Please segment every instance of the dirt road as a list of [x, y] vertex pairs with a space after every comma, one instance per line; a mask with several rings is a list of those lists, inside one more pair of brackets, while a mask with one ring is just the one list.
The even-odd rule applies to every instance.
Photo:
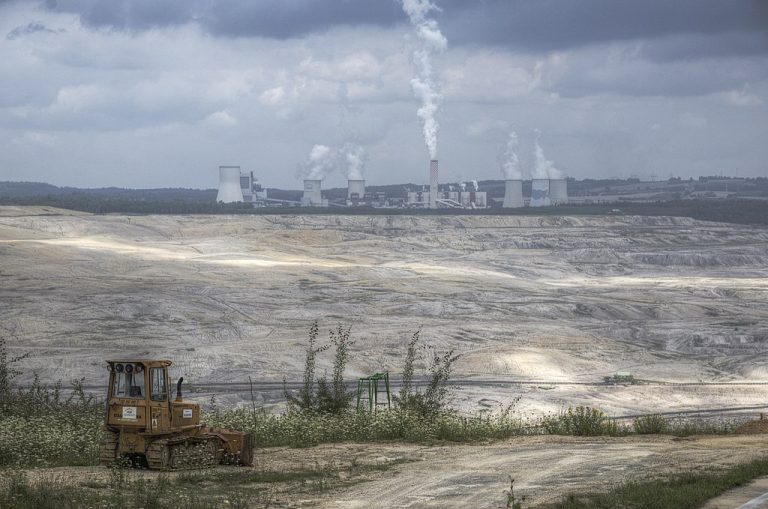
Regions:
[[[503, 508], [509, 476], [515, 477], [515, 494], [526, 497], [526, 508], [554, 501], [568, 493], [607, 489], [619, 483], [694, 470], [714, 468], [745, 462], [768, 454], [768, 436], [739, 436], [676, 438], [664, 436], [648, 436], [615, 438], [591, 437], [587, 438], [543, 436], [518, 438], [487, 445], [450, 445], [430, 446], [403, 444], [335, 444], [302, 449], [274, 448], [259, 450], [254, 468], [264, 471], [286, 472], [323, 468], [333, 475], [348, 477], [350, 468], [392, 464], [391, 468], [353, 475], [354, 483], [332, 485], [327, 491], [309, 493], [286, 486], [272, 486], [275, 494], [271, 507], [374, 508]], [[63, 475], [73, 483], [109, 476], [106, 469], [95, 467], [71, 467], [67, 468], [34, 470], [34, 475]], [[159, 473], [143, 471], [140, 475], [152, 478]], [[219, 467], [224, 471], [237, 467]]]
[[515, 479], [516, 494], [527, 497], [528, 506], [554, 501], [571, 491], [600, 490], [625, 481], [743, 462], [768, 452], [768, 438], [754, 437], [737, 437], [676, 439], [668, 437], [595, 438], [545, 437], [526, 437], [486, 446], [437, 447], [419, 450], [423, 461], [403, 465], [391, 477], [359, 485], [340, 493], [323, 503], [325, 507], [362, 508], [367, 507], [503, 507], [505, 489], [510, 475]]

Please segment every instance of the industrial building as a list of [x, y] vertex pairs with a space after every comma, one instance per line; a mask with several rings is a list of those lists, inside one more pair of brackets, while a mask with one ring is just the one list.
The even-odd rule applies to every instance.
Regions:
[[568, 203], [567, 183], [567, 179], [551, 179], [549, 182], [549, 197], [552, 205], [563, 205]]
[[[556, 205], [563, 205], [568, 203], [567, 179], [533, 179], [532, 183], [531, 196], [528, 204], [532, 207], [536, 207]], [[502, 206], [504, 208], [520, 208], [526, 205], [522, 188], [523, 180], [505, 180], [505, 191]]]
[[443, 190], [437, 189], [433, 195], [432, 190], [411, 191], [407, 193], [406, 206], [413, 208], [432, 208], [432, 203], [434, 199], [435, 208], [487, 208], [487, 193], [479, 191], [475, 182], [468, 184], [464, 183], [460, 183], [456, 189], [453, 185], [445, 185]]
[[322, 180], [318, 179], [304, 179], [304, 191], [301, 200], [301, 206], [306, 207], [328, 207], [328, 200], [322, 197]]
[[531, 207], [543, 207], [551, 205], [549, 179], [532, 179], [532, 186], [530, 204]]
[[258, 180], [255, 179], [253, 172], [243, 172], [239, 166], [219, 166], [219, 186], [216, 201], [226, 203], [234, 203], [243, 202], [263, 205], [267, 198], [267, 192], [261, 186]]
[[503, 208], [517, 208], [524, 207], [525, 203], [524, 202], [522, 187], [522, 180], [505, 180], [505, 193], [503, 203]]

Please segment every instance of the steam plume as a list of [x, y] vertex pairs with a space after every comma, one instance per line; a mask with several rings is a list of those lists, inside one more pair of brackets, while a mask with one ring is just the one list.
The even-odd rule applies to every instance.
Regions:
[[564, 178], [563, 173], [555, 167], [552, 161], [546, 159], [543, 149], [539, 142], [540, 133], [537, 129], [536, 133], [535, 146], [535, 168], [533, 174], [533, 178], [538, 179], [560, 179]]
[[341, 153], [346, 163], [346, 175], [348, 180], [362, 180], [363, 178], [365, 165], [367, 161], [365, 151], [362, 146], [348, 141], [341, 149]]
[[440, 31], [437, 22], [433, 19], [426, 16], [432, 11], [439, 11], [438, 7], [429, 0], [401, 0], [403, 9], [408, 16], [415, 29], [420, 42], [420, 48], [414, 51], [413, 58], [416, 69], [416, 76], [410, 81], [415, 96], [421, 100], [421, 106], [417, 111], [417, 116], [422, 119], [424, 139], [432, 160], [437, 158], [437, 136], [439, 128], [435, 115], [439, 108], [442, 97], [436, 88], [433, 78], [433, 73], [431, 60], [432, 54], [445, 50], [447, 46], [447, 41]]
[[519, 159], [517, 153], [519, 142], [518, 137], [515, 131], [512, 131], [509, 135], [506, 145], [503, 151], [500, 155], [499, 160], [502, 172], [506, 180], [522, 180], [522, 172], [521, 172]]
[[334, 167], [334, 157], [332, 149], [325, 145], [316, 144], [312, 148], [307, 161], [304, 166], [304, 170], [303, 174], [306, 179], [318, 180], [323, 179], [326, 174]]

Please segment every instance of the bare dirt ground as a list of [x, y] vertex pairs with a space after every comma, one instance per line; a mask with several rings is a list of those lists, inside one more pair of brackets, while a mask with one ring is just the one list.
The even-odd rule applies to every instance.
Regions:
[[[348, 373], [350, 378], [386, 369], [398, 374], [409, 335], [421, 326], [425, 341], [441, 351], [452, 348], [461, 354], [454, 376], [474, 380], [542, 380], [545, 384], [468, 386], [458, 390], [455, 404], [465, 412], [493, 410], [521, 395], [520, 412], [537, 415], [575, 404], [595, 405], [614, 415], [727, 406], [749, 406], [768, 403], [764, 386], [669, 387], [665, 386], [595, 387], [573, 382], [597, 382], [621, 369], [639, 378], [670, 381], [768, 382], [768, 229], [663, 217], [276, 216], [100, 216], [32, 207], [0, 207], [0, 320], [17, 332], [10, 342], [15, 351], [30, 351], [25, 371], [36, 370], [45, 381], [85, 377], [85, 384], [104, 384], [104, 358], [133, 356], [173, 358], [177, 374], [196, 383], [264, 381], [300, 380], [306, 329], [317, 318], [325, 330], [339, 323], [352, 325], [355, 340]], [[259, 403], [270, 404], [277, 396], [266, 391], [256, 395]], [[238, 401], [243, 395], [222, 395], [218, 401]], [[324, 357], [319, 372], [329, 366]]]
[[[275, 483], [270, 503], [272, 507], [375, 508], [503, 508], [510, 475], [514, 478], [516, 495], [526, 497], [525, 507], [532, 507], [557, 500], [569, 493], [607, 490], [616, 484], [689, 471], [729, 466], [764, 456], [768, 447], [766, 436], [739, 436], [675, 438], [659, 436], [640, 436], [620, 438], [586, 438], [539, 436], [517, 438], [488, 445], [461, 445], [427, 446], [400, 444], [335, 444], [303, 449], [273, 448], [258, 451], [255, 468], [265, 471], [288, 472], [310, 468], [327, 470], [346, 479], [348, 469], [355, 465], [395, 465], [385, 470], [354, 476], [352, 485], [331, 486], [330, 490], [310, 493]], [[33, 470], [30, 475], [46, 477], [64, 475], [69, 483], [94, 483], [109, 477], [108, 469], [96, 467], [67, 467]], [[160, 475], [156, 472], [140, 471], [135, 474], [150, 478]], [[220, 467], [217, 471], [233, 471], [239, 467]]]

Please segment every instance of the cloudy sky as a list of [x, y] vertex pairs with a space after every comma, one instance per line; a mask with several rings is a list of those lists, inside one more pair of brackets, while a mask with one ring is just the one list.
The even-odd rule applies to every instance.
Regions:
[[[266, 186], [300, 188], [300, 172], [315, 144], [339, 147], [352, 142], [364, 148], [368, 183], [427, 182], [428, 156], [411, 81], [418, 70], [412, 56], [422, 43], [398, 0], [0, 0], [0, 180], [25, 180], [86, 187], [216, 187], [218, 164], [235, 164], [255, 171]], [[548, 160], [571, 177], [631, 176], [663, 178], [718, 174], [764, 177], [768, 170], [768, 2], [763, 0], [432, 0], [441, 10], [429, 12], [447, 41], [447, 49], [432, 56], [433, 81], [440, 98], [438, 149], [442, 179], [501, 178], [499, 158], [511, 130], [517, 131], [523, 172], [531, 170], [535, 129]], [[329, 168], [325, 186], [343, 185], [346, 170], [340, 162], [337, 169]]]

